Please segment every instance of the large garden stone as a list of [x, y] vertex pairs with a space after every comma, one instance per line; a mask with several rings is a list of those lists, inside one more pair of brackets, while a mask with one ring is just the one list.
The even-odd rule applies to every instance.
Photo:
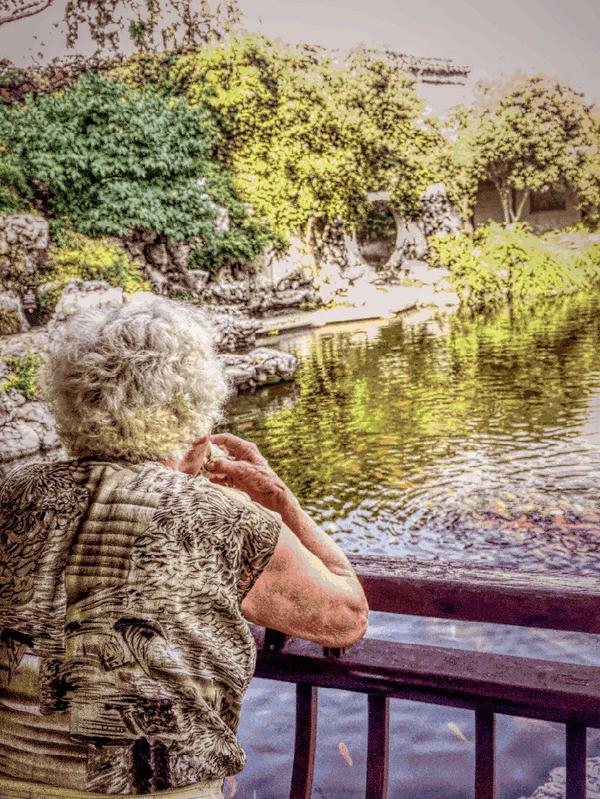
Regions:
[[21, 286], [29, 284], [37, 274], [46, 259], [49, 242], [49, 232], [47, 220], [42, 217], [31, 214], [0, 215], [0, 284], [11, 286], [17, 285]]
[[119, 287], [113, 287], [103, 281], [85, 281], [76, 279], [70, 281], [64, 289], [56, 306], [54, 316], [54, 322], [64, 322], [81, 311], [99, 309], [110, 307], [118, 307], [124, 303], [123, 289]]
[[28, 330], [30, 326], [24, 314], [20, 298], [16, 292], [8, 291], [4, 292], [0, 292], [0, 335], [7, 335], [24, 332]]
[[40, 449], [40, 441], [39, 437], [33, 429], [23, 421], [10, 421], [0, 426], [0, 463], [4, 463], [12, 461], [38, 453]]

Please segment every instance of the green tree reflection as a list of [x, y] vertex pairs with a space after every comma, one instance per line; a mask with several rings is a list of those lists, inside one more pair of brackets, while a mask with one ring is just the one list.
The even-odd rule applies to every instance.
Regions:
[[407, 487], [445, 460], [458, 458], [470, 448], [483, 444], [493, 452], [554, 437], [565, 439], [576, 436], [588, 410], [590, 393], [600, 385], [600, 299], [568, 299], [533, 308], [507, 309], [491, 317], [454, 317], [428, 324], [412, 324], [404, 319], [380, 327], [375, 338], [345, 330], [312, 336], [294, 385], [273, 387], [267, 392], [235, 399], [230, 410], [233, 431], [254, 441], [305, 504], [330, 502], [333, 509], [350, 511], [374, 493]]

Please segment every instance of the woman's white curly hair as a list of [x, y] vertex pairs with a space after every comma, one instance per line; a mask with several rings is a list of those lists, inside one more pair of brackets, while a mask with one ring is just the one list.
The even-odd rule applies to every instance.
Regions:
[[193, 440], [209, 432], [215, 423], [222, 420], [222, 409], [229, 392], [229, 385], [213, 345], [214, 331], [202, 312], [196, 307], [146, 293], [139, 293], [117, 309], [82, 312], [72, 319], [50, 349], [44, 372], [45, 393], [56, 418], [58, 431], [64, 445], [72, 455], [136, 461], [157, 460], [180, 455]]

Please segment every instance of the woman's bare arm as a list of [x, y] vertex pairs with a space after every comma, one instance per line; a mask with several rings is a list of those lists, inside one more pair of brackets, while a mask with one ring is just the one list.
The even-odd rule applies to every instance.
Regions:
[[367, 627], [368, 607], [362, 587], [348, 559], [339, 547], [305, 513], [291, 491], [268, 465], [254, 444], [229, 434], [211, 436], [212, 441], [227, 449], [233, 459], [219, 458], [205, 465], [212, 482], [230, 485], [246, 492], [254, 501], [280, 514], [284, 523], [277, 546], [269, 563], [242, 604], [242, 610], [248, 619], [257, 623], [330, 646], [347, 646], [363, 637]]
[[319, 643], [328, 647], [346, 647], [361, 639], [366, 632], [368, 621], [368, 606], [359, 582], [331, 572], [313, 553], [308, 550], [287, 526], [283, 524], [273, 556], [242, 603], [242, 612], [247, 619], [263, 626]]

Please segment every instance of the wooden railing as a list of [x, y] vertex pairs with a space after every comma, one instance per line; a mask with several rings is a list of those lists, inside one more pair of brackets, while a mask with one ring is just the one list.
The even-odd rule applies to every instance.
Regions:
[[[390, 697], [472, 709], [475, 715], [475, 760], [474, 793], [476, 799], [492, 799], [495, 795], [495, 713], [560, 722], [566, 725], [566, 799], [584, 799], [586, 792], [586, 727], [600, 727], [600, 668], [536, 659], [422, 645], [373, 640], [367, 637], [346, 651], [326, 650], [310, 642], [286, 637], [277, 632], [253, 627], [258, 649], [256, 676], [296, 683], [296, 733], [290, 799], [310, 799], [314, 770], [317, 715], [317, 693], [319, 688], [343, 689], [368, 694], [368, 745], [366, 799], [384, 799], [387, 795]], [[595, 633], [600, 633], [600, 581], [593, 578], [534, 572], [509, 572], [489, 567], [355, 555], [351, 559], [363, 585], [371, 610], [431, 617]]]

